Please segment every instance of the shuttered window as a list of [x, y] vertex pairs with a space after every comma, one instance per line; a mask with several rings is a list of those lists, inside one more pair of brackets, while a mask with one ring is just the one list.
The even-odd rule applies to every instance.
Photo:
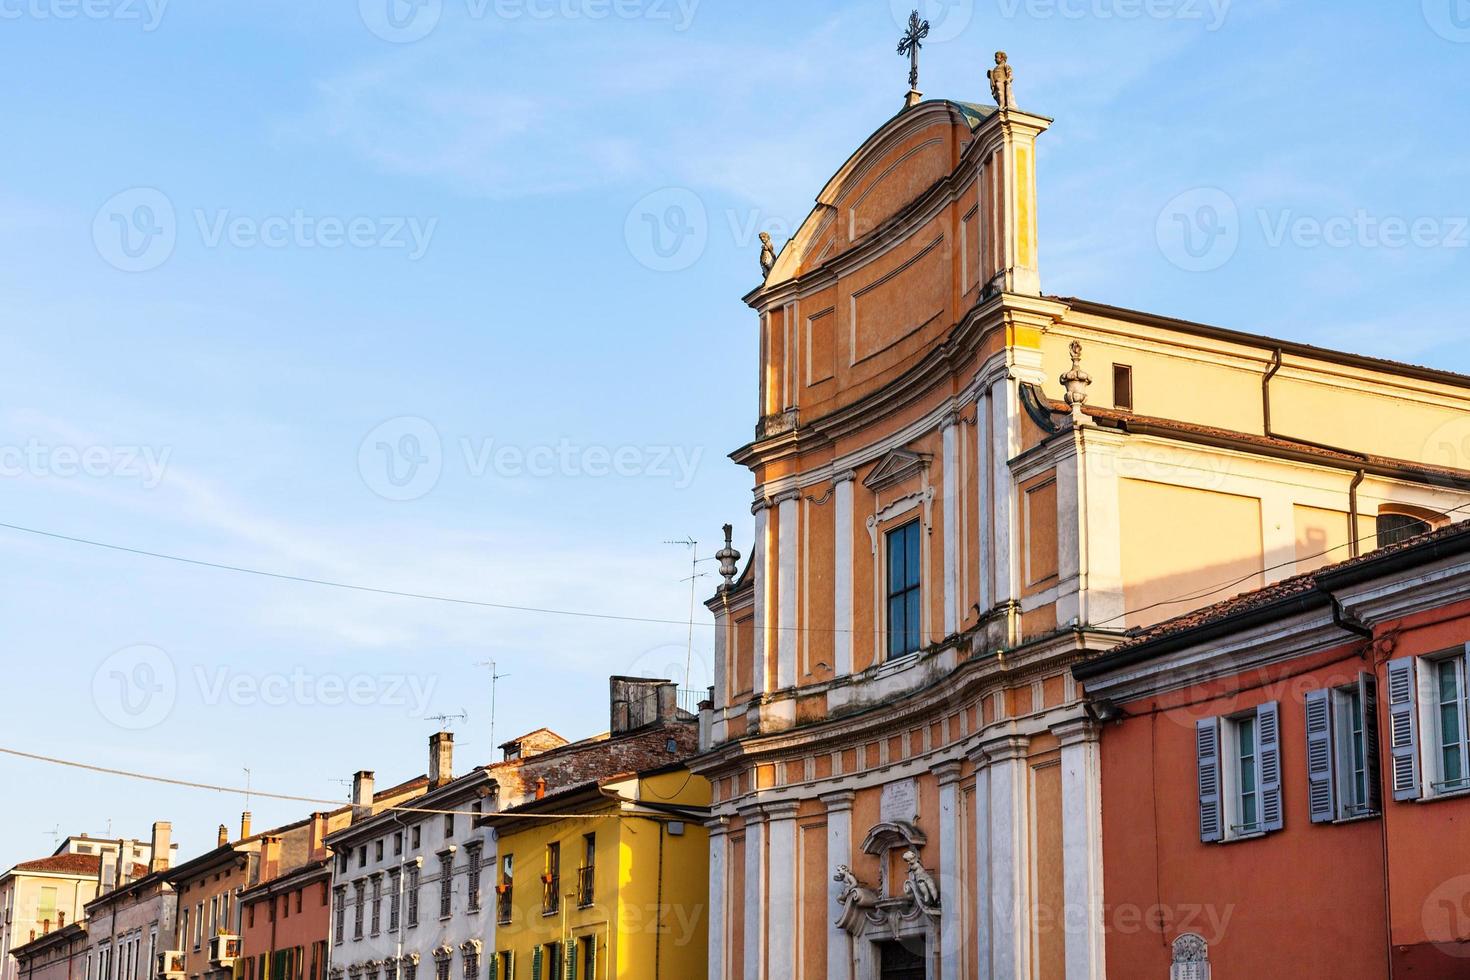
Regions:
[[1218, 842], [1280, 830], [1283, 824], [1278, 703], [1270, 701], [1248, 713], [1198, 721], [1196, 730], [1197, 776], [1201, 842]]
[[1401, 657], [1386, 664], [1389, 726], [1389, 753], [1392, 765], [1390, 782], [1395, 800], [1413, 800], [1470, 791], [1470, 697], [1470, 653], [1464, 648], [1447, 653], [1424, 657]]
[[1362, 674], [1354, 684], [1340, 688], [1311, 691], [1305, 696], [1305, 718], [1307, 755], [1308, 802], [1312, 822], [1321, 823], [1354, 818], [1379, 812], [1381, 805], [1377, 726], [1376, 680], [1371, 674]]

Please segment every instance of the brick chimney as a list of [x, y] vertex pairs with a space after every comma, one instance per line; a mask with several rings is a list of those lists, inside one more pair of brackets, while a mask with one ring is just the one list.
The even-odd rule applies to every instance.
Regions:
[[251, 831], [252, 815], [250, 811], [244, 811], [241, 816], [240, 833], [240, 839], [243, 840], [251, 837]]
[[224, 824], [220, 824], [217, 833], [217, 846], [222, 847], [229, 843], [228, 827]]
[[436, 789], [450, 782], [453, 778], [453, 732], [441, 731], [431, 736], [429, 756], [429, 789]]
[[171, 822], [157, 821], [152, 825], [150, 872], [156, 872], [168, 870], [171, 865]]
[[273, 835], [266, 835], [261, 842], [261, 849], [260, 882], [269, 881], [275, 879], [279, 872], [282, 853], [282, 837]]
[[610, 678], [610, 730], [613, 735], [623, 734], [656, 724], [668, 723], [677, 720], [677, 685], [669, 680], [620, 677]]
[[353, 778], [352, 799], [353, 812], [352, 819], [354, 823], [372, 816], [373, 809], [374, 787], [374, 772], [364, 770], [356, 773]]
[[327, 851], [324, 841], [328, 831], [328, 815], [324, 812], [314, 812], [310, 818], [309, 861], [318, 861], [326, 858]]

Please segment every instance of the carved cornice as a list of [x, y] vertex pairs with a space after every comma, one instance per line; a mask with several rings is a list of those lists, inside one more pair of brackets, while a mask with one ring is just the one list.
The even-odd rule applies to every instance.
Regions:
[[1025, 758], [1031, 739], [1029, 735], [1011, 733], [985, 739], [980, 743], [982, 748], [993, 764]]
[[962, 772], [962, 765], [957, 761], [951, 761], [935, 766], [932, 770], [937, 779], [939, 786], [943, 787], [957, 783], [961, 780]]
[[850, 789], [836, 792], [820, 794], [818, 798], [826, 807], [829, 813], [851, 811], [855, 803], [856, 793]]

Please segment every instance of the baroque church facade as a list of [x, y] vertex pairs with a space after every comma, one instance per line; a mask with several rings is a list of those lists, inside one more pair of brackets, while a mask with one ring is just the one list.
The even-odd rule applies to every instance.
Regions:
[[1435, 460], [1437, 441], [1470, 406], [1465, 378], [1043, 293], [1038, 255], [1036, 152], [1052, 120], [1015, 107], [1008, 64], [991, 106], [911, 96], [835, 173], [791, 241], [762, 255], [763, 283], [745, 298], [760, 326], [759, 407], [754, 439], [732, 455], [754, 478], [755, 543], [742, 568], [729, 543], [721, 556], [726, 583], [707, 604], [716, 621], [715, 684], [694, 769], [710, 779], [710, 980], [1103, 978], [1109, 920], [1103, 878], [1098, 704], [1089, 704], [1070, 668], [1115, 646], [1129, 631], [1372, 548], [1383, 534], [1446, 523], [1470, 501], [1470, 475]]

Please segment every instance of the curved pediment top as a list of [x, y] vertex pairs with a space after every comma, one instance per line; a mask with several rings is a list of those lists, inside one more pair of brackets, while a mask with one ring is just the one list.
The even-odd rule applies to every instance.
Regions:
[[901, 209], [917, 193], [950, 173], [958, 154], [957, 140], [966, 139], [999, 111], [990, 107], [947, 100], [933, 100], [908, 108], [886, 121], [848, 158], [817, 195], [815, 207], [780, 252], [760, 292], [810, 271], [846, 248]]
[[841, 196], [843, 189], [857, 175], [864, 173], [875, 160], [885, 155], [892, 146], [912, 133], [938, 125], [964, 124], [972, 132], [978, 129], [986, 119], [997, 112], [996, 107], [946, 100], [931, 100], [904, 110], [892, 117], [874, 132], [849, 158], [827, 183], [817, 197], [817, 204], [834, 205]]
[[862, 843], [862, 850], [869, 855], [882, 855], [897, 847], [914, 848], [922, 848], [927, 842], [927, 837], [921, 830], [912, 824], [902, 821], [894, 821], [876, 824], [869, 832]]

